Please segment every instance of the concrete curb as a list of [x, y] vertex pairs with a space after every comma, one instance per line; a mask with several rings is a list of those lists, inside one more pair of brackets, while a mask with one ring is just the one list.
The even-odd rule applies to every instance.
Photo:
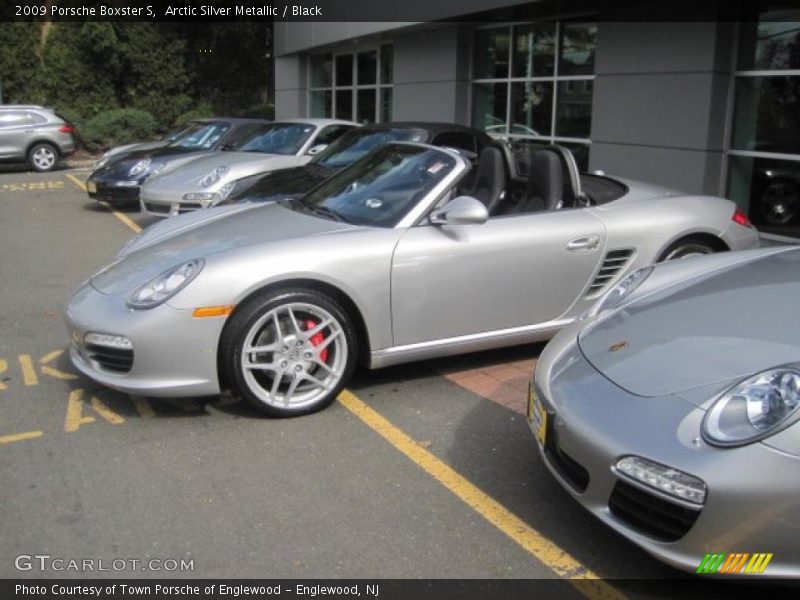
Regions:
[[97, 159], [76, 159], [74, 160], [68, 159], [61, 161], [63, 165], [69, 168], [82, 168], [91, 167], [95, 163]]

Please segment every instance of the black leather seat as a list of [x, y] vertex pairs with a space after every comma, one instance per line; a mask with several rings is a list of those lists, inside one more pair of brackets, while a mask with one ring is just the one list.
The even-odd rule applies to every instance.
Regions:
[[562, 161], [556, 152], [548, 148], [542, 148], [533, 153], [531, 161], [530, 172], [526, 189], [525, 200], [527, 212], [532, 212], [544, 210], [554, 210], [560, 208], [564, 199], [564, 177]]
[[492, 146], [488, 146], [481, 151], [479, 156], [474, 180], [470, 195], [479, 200], [486, 206], [490, 215], [503, 198], [507, 185], [506, 169], [503, 155], [500, 149]]

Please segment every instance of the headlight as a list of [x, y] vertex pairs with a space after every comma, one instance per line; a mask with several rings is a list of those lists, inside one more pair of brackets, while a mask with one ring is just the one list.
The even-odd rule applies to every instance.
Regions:
[[247, 177], [235, 180], [234, 182], [227, 184], [220, 190], [218, 199], [214, 204], [215, 206], [220, 205], [232, 204], [238, 202], [246, 192], [247, 192], [257, 183], [265, 177], [269, 176], [271, 172], [260, 173]]
[[164, 162], [157, 162], [153, 164], [152, 165], [149, 170], [149, 177], [153, 177], [155, 176], [165, 167], [166, 163]]
[[788, 366], [771, 369], [753, 376], [741, 382], [723, 394], [705, 415], [702, 427], [703, 436], [709, 443], [722, 446], [735, 446], [748, 444], [776, 433], [797, 420], [799, 414], [797, 409], [800, 404], [800, 370], [796, 367]]
[[203, 259], [194, 259], [177, 266], [164, 272], [138, 288], [129, 296], [127, 303], [129, 307], [137, 309], [147, 309], [152, 308], [168, 300], [192, 281], [202, 269], [204, 263]]
[[616, 284], [590, 309], [589, 314], [594, 316], [604, 312], [612, 310], [620, 306], [627, 297], [633, 292], [649, 277], [653, 270], [653, 266], [649, 266], [637, 270], [631, 273]]
[[225, 200], [229, 195], [236, 185], [236, 182], [229, 182], [222, 187], [217, 193], [214, 203], [215, 205]]
[[150, 167], [151, 163], [151, 159], [144, 159], [139, 161], [129, 170], [128, 175], [134, 177], [146, 171]]
[[214, 169], [209, 173], [200, 179], [199, 183], [200, 187], [208, 188], [218, 182], [221, 177], [227, 173], [228, 167], [223, 165]]

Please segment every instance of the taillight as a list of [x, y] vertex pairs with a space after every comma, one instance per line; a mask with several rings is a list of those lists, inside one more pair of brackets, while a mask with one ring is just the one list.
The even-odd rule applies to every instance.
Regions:
[[64, 133], [73, 133], [75, 129], [73, 126], [69, 125], [65, 125], [58, 128], [58, 131]]
[[741, 210], [737, 208], [732, 216], [732, 220], [736, 223], [742, 226], [747, 227], [753, 227], [747, 215]]

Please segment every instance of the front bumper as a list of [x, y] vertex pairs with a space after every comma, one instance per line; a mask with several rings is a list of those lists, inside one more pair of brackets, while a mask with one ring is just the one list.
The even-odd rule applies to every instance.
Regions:
[[184, 192], [179, 192], [155, 188], [152, 186], [145, 186], [140, 196], [140, 208], [143, 215], [163, 218], [191, 212], [203, 208], [199, 201], [196, 202], [183, 200]]
[[[559, 333], [542, 355], [537, 366], [536, 391], [549, 416], [547, 443], [539, 448], [546, 465], [557, 480], [578, 501], [603, 522], [657, 558], [680, 569], [694, 573], [707, 553], [770, 553], [774, 555], [762, 577], [800, 577], [800, 548], [796, 542], [800, 533], [800, 500], [797, 493], [800, 459], [758, 444], [732, 449], [719, 449], [704, 443], [699, 432], [704, 411], [676, 396], [646, 398], [630, 394], [605, 378], [585, 360], [576, 344], [579, 323]], [[703, 480], [707, 487], [706, 501], [701, 507], [680, 500], [614, 472], [613, 465], [625, 455], [634, 455], [677, 469]]]
[[90, 198], [100, 201], [105, 201], [115, 203], [131, 203], [138, 202], [141, 186], [141, 182], [137, 182], [136, 185], [117, 185], [123, 180], [101, 178], [90, 176], [86, 183], [87, 193]]
[[[213, 395], [220, 392], [217, 370], [217, 354], [218, 342], [225, 318], [193, 318], [191, 310], [178, 310], [166, 303], [149, 310], [134, 310], [126, 307], [124, 297], [101, 294], [88, 283], [75, 292], [68, 305], [66, 313], [66, 323], [72, 342], [70, 357], [75, 367], [90, 378], [106, 386], [128, 393], [159, 397], [179, 397]], [[132, 343], [132, 350], [121, 370], [119, 362], [111, 364], [96, 354], [96, 348], [88, 347], [83, 338], [90, 332], [127, 337]]]

